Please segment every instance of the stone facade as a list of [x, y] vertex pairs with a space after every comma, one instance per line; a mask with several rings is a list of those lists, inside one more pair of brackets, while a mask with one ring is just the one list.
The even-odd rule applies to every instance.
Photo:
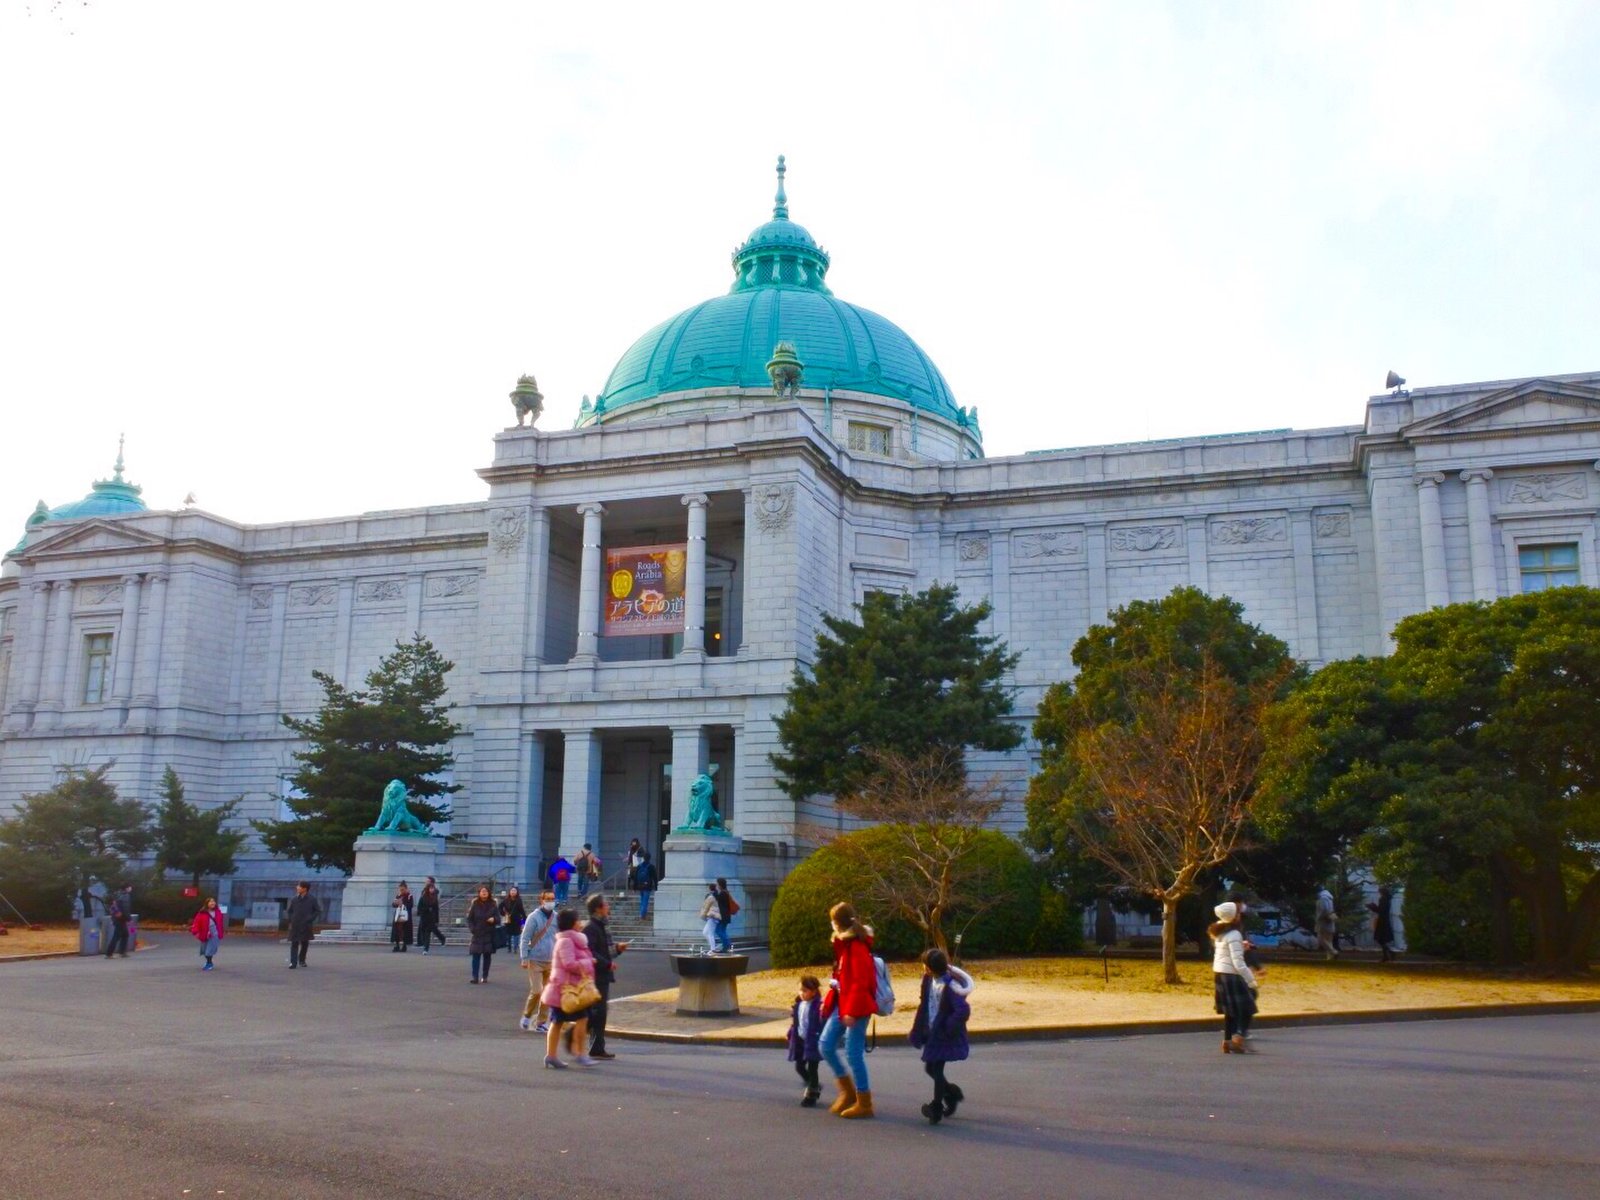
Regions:
[[[732, 874], [746, 906], [738, 932], [760, 933], [773, 888], [795, 861], [794, 827], [832, 818], [825, 800], [797, 807], [777, 789], [768, 762], [789, 677], [809, 657], [824, 613], [845, 613], [870, 590], [907, 591], [953, 579], [966, 599], [993, 601], [992, 631], [1019, 651], [1017, 721], [1026, 728], [1044, 688], [1069, 674], [1072, 643], [1115, 606], [1190, 583], [1243, 601], [1247, 614], [1311, 663], [1383, 651], [1396, 620], [1432, 605], [1511, 594], [1548, 578], [1539, 562], [1572, 557], [1581, 583], [1598, 582], [1594, 521], [1600, 506], [1600, 374], [1433, 388], [1371, 398], [1364, 427], [1223, 436], [974, 459], [968, 433], [880, 397], [802, 390], [797, 400], [737, 389], [695, 392], [692, 403], [563, 433], [513, 427], [496, 435], [486, 502], [252, 528], [192, 509], [36, 525], [0, 574], [0, 813], [72, 768], [116, 761], [110, 777], [126, 794], [152, 801], [168, 763], [202, 804], [244, 793], [243, 819], [276, 817], [295, 746], [278, 714], [310, 712], [318, 697], [313, 668], [356, 684], [398, 640], [420, 630], [455, 664], [450, 690], [466, 732], [456, 746], [454, 838], [472, 869], [527, 883], [553, 855], [592, 841], [611, 870], [635, 835], [666, 860], [660, 921], [688, 937], [704, 880], [675, 877], [668, 831], [685, 820], [689, 781], [714, 763], [725, 818], [738, 839]], [[703, 639], [599, 637], [601, 547], [688, 542], [691, 623]], [[859, 411], [896, 430], [892, 455], [852, 451], [845, 425]], [[975, 760], [1016, 785], [1004, 825], [1018, 829], [1030, 750]], [[254, 852], [235, 883], [271, 892], [305, 871]]]

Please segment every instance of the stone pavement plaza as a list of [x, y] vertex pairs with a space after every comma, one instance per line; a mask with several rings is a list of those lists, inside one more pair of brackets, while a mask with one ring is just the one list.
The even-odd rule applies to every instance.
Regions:
[[[957, 1119], [932, 1130], [916, 1114], [928, 1086], [911, 1051], [886, 1045], [871, 1058], [880, 1119], [851, 1125], [797, 1106], [798, 1083], [780, 1052], [616, 1042], [617, 1060], [588, 1072], [539, 1070], [539, 1040], [514, 1029], [523, 974], [500, 955], [490, 986], [470, 988], [463, 953], [390, 955], [384, 948], [313, 945], [309, 971], [286, 971], [284, 948], [263, 940], [229, 939], [214, 973], [203, 976], [187, 937], [159, 934], [156, 948], [125, 961], [76, 959], [0, 964], [0, 1197], [545, 1197], [840, 1197], [842, 1179], [870, 1183], [851, 1192], [874, 1197], [1062, 1196], [1395, 1197], [1594, 1196], [1600, 1175], [1600, 1144], [1593, 1123], [1600, 1097], [1600, 1015], [1268, 1030], [1253, 1059], [1222, 1058], [1212, 1034], [982, 1046], [952, 1073], [970, 1097]], [[625, 959], [621, 993], [660, 985], [666, 968], [658, 955]]]

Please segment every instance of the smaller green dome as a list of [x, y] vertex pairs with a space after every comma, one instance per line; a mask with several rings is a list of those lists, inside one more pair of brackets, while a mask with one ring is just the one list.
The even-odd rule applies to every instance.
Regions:
[[94, 517], [112, 517], [148, 511], [148, 507], [142, 499], [142, 488], [123, 479], [124, 463], [121, 439], [112, 479], [95, 481], [89, 494], [79, 500], [48, 509], [41, 500], [27, 520], [23, 539], [11, 552], [20, 551], [35, 528], [47, 521], [79, 520]]

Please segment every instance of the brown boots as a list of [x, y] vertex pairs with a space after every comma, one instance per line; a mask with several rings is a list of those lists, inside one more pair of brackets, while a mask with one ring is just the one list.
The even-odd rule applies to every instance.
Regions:
[[861, 1091], [856, 1094], [855, 1103], [838, 1114], [844, 1119], [859, 1119], [872, 1118], [874, 1114], [871, 1091]]
[[858, 1098], [852, 1079], [847, 1076], [835, 1078], [838, 1091], [838, 1096], [830, 1106], [828, 1111], [835, 1116], [843, 1114], [845, 1110], [855, 1105]]

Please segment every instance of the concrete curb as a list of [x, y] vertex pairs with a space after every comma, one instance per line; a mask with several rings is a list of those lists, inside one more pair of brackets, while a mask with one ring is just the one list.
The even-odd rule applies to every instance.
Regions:
[[[1252, 1024], [1258, 1028], [1286, 1028], [1418, 1021], [1600, 1013], [1600, 1000], [1592, 1001], [1559, 1001], [1275, 1015], [1259, 1015]], [[1038, 1026], [968, 1032], [972, 1043], [1072, 1040], [1218, 1031], [1219, 1018], [1203, 1017], [1088, 1025]], [[629, 1040], [686, 1045], [707, 1045], [766, 1050], [784, 1047], [784, 1037], [745, 1038], [713, 1035], [662, 1033], [607, 1025], [607, 1035]], [[898, 1044], [902, 1039], [897, 1035], [883, 1044]]]

